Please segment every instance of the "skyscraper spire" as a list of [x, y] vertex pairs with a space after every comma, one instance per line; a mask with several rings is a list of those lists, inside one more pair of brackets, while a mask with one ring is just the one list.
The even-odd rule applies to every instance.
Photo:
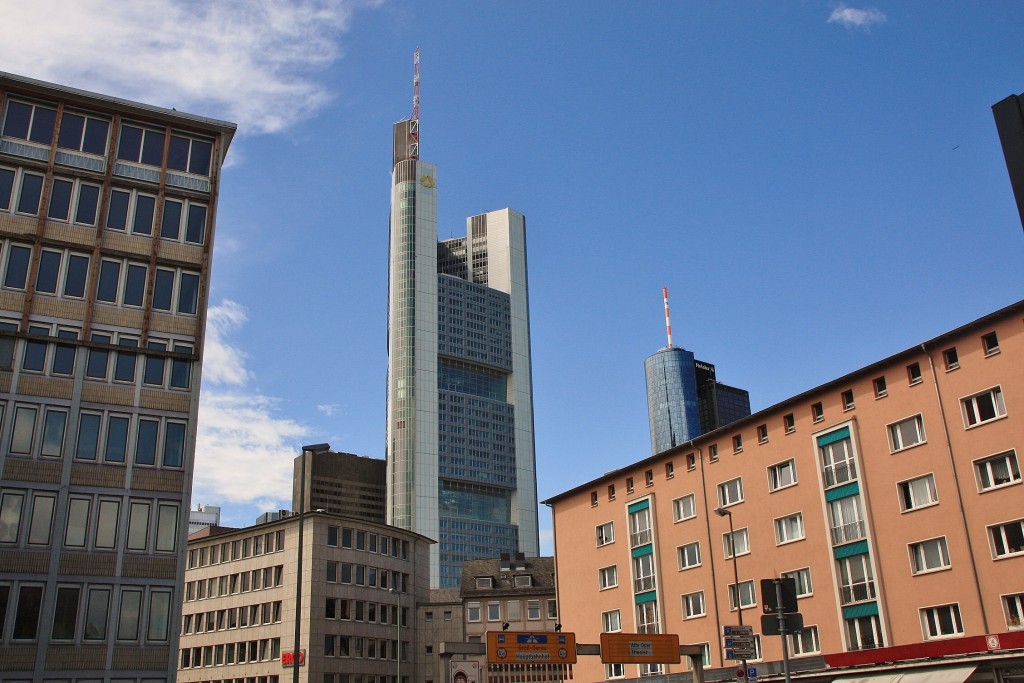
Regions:
[[419, 159], [419, 116], [420, 94], [420, 74], [419, 70], [420, 58], [420, 50], [418, 45], [414, 53], [414, 76], [413, 83], [414, 87], [413, 102], [413, 108], [408, 129], [408, 159]]
[[665, 319], [667, 335], [667, 345], [670, 349], [673, 345], [672, 340], [672, 332], [670, 318], [668, 298], [667, 287], [663, 287], [663, 294], [665, 314]]

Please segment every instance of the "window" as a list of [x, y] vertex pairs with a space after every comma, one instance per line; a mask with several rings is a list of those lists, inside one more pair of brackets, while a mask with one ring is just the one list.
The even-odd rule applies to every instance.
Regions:
[[947, 568], [951, 565], [945, 537], [934, 538], [909, 545], [911, 559], [912, 573], [919, 574]]
[[134, 235], [152, 236], [153, 232], [156, 203], [156, 196], [141, 193], [136, 190], [118, 189], [112, 188], [110, 193], [106, 228], [112, 230], [125, 231], [129, 230]]
[[718, 492], [719, 504], [724, 507], [742, 502], [743, 496], [742, 478], [738, 477], [718, 485]]
[[603, 632], [616, 632], [621, 631], [621, 615], [620, 610], [617, 609], [602, 613], [602, 626]]
[[596, 491], [592, 491], [591, 494], [591, 505], [595, 507], [598, 505], [598, 495]]
[[597, 545], [598, 547], [614, 542], [614, 526], [613, 522], [608, 522], [596, 527]]
[[952, 604], [935, 607], [925, 608], [920, 610], [922, 624], [924, 631], [925, 638], [930, 639], [961, 635], [963, 635], [964, 631], [958, 604]]
[[862, 539], [866, 536], [866, 526], [859, 496], [853, 495], [826, 502], [831, 526], [831, 537], [833, 546], [848, 543]]
[[493, 588], [493, 577], [476, 577], [476, 589], [489, 589]]
[[605, 678], [608, 679], [625, 678], [625, 664], [621, 663], [604, 664], [605, 672]]
[[632, 477], [628, 477], [626, 480], [626, 485], [627, 493], [633, 493], [634, 489], [634, 481]]
[[837, 560], [839, 572], [841, 604], [845, 605], [875, 598], [875, 590], [873, 578], [873, 572], [868, 554], [859, 554]]
[[653, 470], [645, 470], [645, 486], [649, 487], [654, 485], [654, 481]]
[[0, 497], [0, 543], [17, 543], [19, 539], [19, 534], [22, 516], [22, 508], [25, 497], [24, 492], [4, 491]]
[[164, 209], [161, 220], [160, 233], [160, 238], [175, 241], [183, 241], [193, 244], [202, 244], [205, 238], [207, 213], [207, 206], [188, 202], [180, 199], [164, 198]]
[[29, 263], [31, 255], [31, 248], [27, 246], [17, 245], [10, 245], [7, 249], [3, 283], [4, 288], [20, 289], [25, 289]]
[[678, 567], [681, 570], [687, 569], [701, 565], [700, 549], [699, 542], [696, 541], [677, 547]]
[[877, 398], [882, 398], [887, 396], [887, 389], [885, 377], [881, 376], [873, 380], [873, 386], [876, 399]]
[[988, 527], [994, 556], [998, 558], [1018, 554], [1024, 552], [1024, 519]]
[[481, 607], [479, 602], [469, 602], [467, 605], [467, 622], [481, 622]]
[[[746, 609], [756, 604], [754, 583], [754, 580], [740, 582], [738, 591], [739, 597], [739, 604], [742, 608]], [[728, 584], [730, 610], [737, 610], [737, 584]]]
[[[674, 463], [670, 461], [665, 463], [665, 475], [666, 479], [670, 479], [674, 478]], [[692, 457], [692, 453], [691, 455], [688, 457]]]
[[678, 522], [683, 520], [692, 518], [696, 516], [695, 499], [695, 494], [691, 494], [672, 500], [674, 522]]
[[18, 598], [11, 638], [15, 640], [35, 640], [37, 636], [40, 612], [42, 604], [43, 586], [21, 585], [18, 589]]
[[154, 310], [170, 313], [174, 311], [180, 314], [194, 315], [196, 311], [198, 296], [199, 274], [185, 271], [157, 268], [154, 281], [152, 306]]
[[723, 534], [723, 539], [724, 559], [731, 559], [734, 555], [738, 556], [748, 554], [750, 551], [749, 536], [747, 528], [744, 528]]
[[855, 406], [853, 389], [849, 389], [842, 392], [841, 397], [842, 404], [844, 410], [852, 410]]
[[952, 347], [943, 351], [943, 359], [946, 371], [951, 371], [959, 368], [959, 364], [957, 351], [955, 347]]
[[83, 633], [83, 641], [101, 641], [107, 638], [107, 624], [111, 590], [105, 587], [89, 588]]
[[77, 224], [95, 226], [100, 192], [100, 187], [77, 180], [54, 178], [51, 185], [51, 189], [47, 211], [47, 219], [66, 222], [71, 221]]
[[541, 606], [539, 600], [527, 600], [527, 619], [531, 621], [541, 620]]
[[1014, 449], [1000, 454], [975, 461], [975, 472], [978, 480], [979, 490], [984, 491], [1021, 482], [1021, 474], [1017, 458]]
[[966, 427], [972, 427], [1005, 416], [1006, 411], [1000, 386], [969, 397], [961, 399]]
[[167, 164], [168, 168], [198, 175], [208, 175], [212, 153], [212, 145], [211, 141], [193, 139], [182, 134], [172, 134], [170, 139]]
[[805, 626], [802, 629], [793, 633], [788, 636], [790, 640], [790, 649], [794, 657], [818, 653], [820, 649], [817, 626]]
[[803, 539], [805, 535], [801, 512], [775, 519], [774, 523], [777, 545]]
[[690, 471], [694, 470], [696, 466], [696, 456], [693, 452], [686, 455], [687, 470]]
[[82, 114], [64, 111], [62, 115], [60, 128], [58, 136], [58, 147], [95, 155], [104, 155], [106, 150], [109, 126], [109, 121]]
[[617, 566], [615, 565], [610, 566], [599, 569], [599, 588], [602, 589], [611, 588], [618, 585], [617, 576]]
[[[832, 440], [824, 445], [819, 446], [819, 452], [822, 460], [824, 485], [828, 488], [842, 484], [857, 479], [857, 470], [852, 449], [852, 444], [849, 437]], [[819, 443], [824, 439], [831, 439], [838, 433], [834, 432], [819, 439]]]
[[654, 562], [654, 557], [652, 553], [648, 553], [633, 558], [634, 593], [641, 593], [654, 590], [656, 589], [656, 580]]
[[845, 620], [846, 636], [849, 650], [854, 651], [877, 648], [884, 646], [879, 619], [877, 615], [858, 617]]
[[768, 440], [768, 429], [766, 424], [762, 424], [757, 427], [757, 435], [759, 443], [766, 443]]
[[1005, 613], [1007, 626], [1011, 630], [1018, 630], [1024, 627], [1024, 593], [1015, 594], [1002, 596], [1002, 602]]
[[154, 166], [162, 166], [162, 161], [165, 136], [164, 131], [157, 131], [126, 124], [121, 127], [120, 138], [117, 150], [117, 159]]
[[818, 422], [824, 419], [823, 407], [822, 403], [819, 402], [811, 405], [812, 419], [814, 422]]
[[636, 605], [636, 615], [637, 631], [640, 633], [659, 633], [658, 603], [655, 601], [651, 601], [642, 603]]
[[920, 364], [915, 362], [907, 366], [907, 371], [909, 383], [913, 385], [920, 383], [923, 379]]
[[629, 513], [630, 548], [634, 548], [652, 543], [652, 530], [650, 510], [649, 507], [644, 507]]
[[2, 135], [22, 139], [46, 145], [51, 145], [56, 121], [56, 111], [43, 106], [9, 100]]
[[704, 591], [697, 591], [697, 592], [686, 594], [682, 596], [683, 615], [685, 619], [705, 616], [706, 613], [705, 608]]
[[937, 494], [933, 474], [928, 474], [897, 484], [900, 499], [901, 511], [906, 512], [937, 503]]
[[784, 462], [768, 467], [769, 490], [774, 491], [791, 486], [797, 483], [795, 460], [791, 459]]
[[782, 573], [782, 578], [792, 578], [796, 586], [796, 594], [798, 598], [808, 596], [813, 594], [813, 589], [809, 567]]
[[126, 548], [129, 550], [146, 550], [148, 546], [149, 523], [150, 513], [150, 504], [146, 502], [131, 501], [129, 508], [129, 516]]
[[784, 430], [787, 434], [791, 433], [795, 431], [795, 417], [793, 413], [785, 414], [783, 420], [784, 422]]
[[708, 446], [709, 460], [712, 462], [716, 462], [719, 457], [717, 444], [712, 444]]
[[608, 500], [615, 500], [615, 488], [614, 484], [609, 484], [607, 488]]
[[501, 621], [501, 604], [498, 602], [489, 602], [487, 605], [487, 621], [493, 622]]
[[888, 425], [888, 429], [891, 451], [896, 452], [924, 442], [926, 440], [923, 425], [923, 420], [921, 415], [917, 415], [892, 424]]
[[982, 336], [982, 342], [984, 351], [986, 356], [994, 355], [1000, 351], [998, 339], [996, 332], [994, 331]]
[[742, 443], [742, 435], [738, 434], [732, 437], [732, 440], [734, 453], [742, 452], [743, 448]]

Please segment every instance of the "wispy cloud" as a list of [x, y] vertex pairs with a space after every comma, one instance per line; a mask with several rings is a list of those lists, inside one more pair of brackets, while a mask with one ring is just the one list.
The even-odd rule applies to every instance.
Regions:
[[341, 406], [338, 404], [318, 404], [316, 407], [317, 410], [326, 416], [333, 416]]
[[3, 69], [24, 75], [238, 122], [241, 133], [276, 133], [310, 116], [331, 99], [332, 93], [314, 77], [341, 57], [340, 36], [349, 29], [355, 9], [375, 3], [371, 0], [219, 0], [215, 2], [180, 0], [137, 0], [115, 3], [104, 0], [35, 0], [4, 5], [4, 39], [0, 43], [0, 63]]
[[832, 11], [827, 23], [838, 23], [849, 29], [855, 28], [867, 31], [874, 25], [885, 22], [888, 18], [882, 11], [873, 7], [859, 8], [849, 7], [842, 3]]
[[292, 463], [307, 428], [298, 421], [278, 415], [277, 400], [247, 388], [252, 375], [245, 367], [245, 354], [229, 341], [232, 334], [240, 331], [246, 320], [245, 308], [235, 302], [227, 300], [209, 309], [204, 364], [204, 382], [199, 413], [193, 499], [233, 503], [260, 502], [261, 508], [272, 509], [290, 506], [292, 473]]

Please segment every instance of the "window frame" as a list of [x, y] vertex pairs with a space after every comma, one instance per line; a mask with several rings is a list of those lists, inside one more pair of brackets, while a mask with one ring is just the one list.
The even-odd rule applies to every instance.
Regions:
[[618, 586], [617, 564], [612, 564], [598, 569], [599, 577], [599, 590], [606, 590], [614, 588]]
[[[694, 568], [702, 565], [702, 560], [699, 539], [689, 543], [685, 543], [677, 547], [677, 569], [681, 571]], [[691, 557], [695, 557], [694, 561], [690, 562]]]
[[[965, 633], [962, 616], [958, 601], [948, 604], [928, 606], [919, 608], [919, 612], [922, 626], [922, 634], [925, 641], [962, 637]], [[941, 621], [943, 616], [939, 610], [948, 610], [952, 630], [948, 632], [933, 633], [933, 628], [941, 629], [943, 625]]]
[[[796, 466], [795, 458], [788, 459], [768, 466], [766, 470], [768, 481], [769, 492], [772, 493], [797, 485], [799, 483]], [[786, 471], [790, 472], [790, 481], [785, 483], [782, 482], [783, 477], [781, 476]]]
[[[1003, 393], [1000, 384], [987, 389], [967, 396], [960, 399], [961, 410], [964, 421], [965, 429], [972, 429], [1005, 418], [1007, 414]], [[979, 406], [978, 399], [988, 396], [991, 400], [991, 408], [994, 413], [993, 417], [982, 418]]]
[[[697, 514], [695, 499], [695, 492], [690, 493], [672, 500], [673, 520], [676, 523], [695, 518]], [[687, 509], [687, 500], [689, 506]]]
[[596, 547], [601, 547], [615, 542], [614, 523], [612, 520], [604, 523], [600, 524], [595, 527], [596, 543]]
[[[929, 472], [897, 483], [897, 490], [901, 512], [904, 513], [910, 512], [935, 505], [939, 502], [934, 474]], [[929, 494], [929, 499], [918, 504], [915, 499], [915, 489], [912, 484], [921, 481], [930, 481], [930, 485], [926, 486]]]
[[[806, 532], [802, 512], [796, 512], [788, 515], [784, 515], [773, 520], [773, 524], [775, 533], [776, 545], [780, 546], [806, 539]], [[790, 525], [790, 520], [796, 520], [797, 536], [783, 538], [783, 536], [789, 533]]]
[[[886, 425], [889, 445], [891, 454], [902, 451], [927, 443], [927, 437], [923, 423], [923, 415], [920, 413], [892, 422]], [[916, 433], [916, 440], [910, 443], [906, 443], [906, 435], [903, 427], [912, 423]]]
[[[686, 620], [699, 618], [707, 616], [707, 608], [704, 590], [700, 590], [681, 595], [681, 602], [683, 619]], [[691, 611], [691, 607], [699, 601], [699, 611]]]
[[[945, 535], [936, 537], [914, 542], [908, 544], [908, 550], [910, 558], [911, 574], [914, 576], [952, 569], [951, 559]], [[938, 553], [938, 564], [929, 565], [929, 547], [933, 544]]]
[[[979, 493], [983, 493], [1021, 484], [1022, 478], [1019, 461], [1015, 449], [1011, 448], [1003, 452], [976, 459], [972, 462]], [[1004, 461], [1009, 476], [1008, 480], [1001, 482], [996, 481], [991, 465], [1000, 461]], [[987, 479], [992, 483], [986, 486], [984, 475], [987, 471]]]
[[[738, 476], [720, 483], [717, 486], [719, 506], [725, 508], [744, 502], [744, 496], [742, 476]], [[736, 498], [731, 498], [730, 489], [735, 488]], [[730, 486], [735, 483], [735, 487]]]
[[885, 376], [884, 375], [871, 380], [875, 398], [880, 399], [886, 397], [888, 394]]

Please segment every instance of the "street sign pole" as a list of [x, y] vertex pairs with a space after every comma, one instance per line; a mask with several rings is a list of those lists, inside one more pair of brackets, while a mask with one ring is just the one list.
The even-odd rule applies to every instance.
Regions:
[[785, 683], [791, 683], [791, 678], [785, 613], [784, 611], [783, 588], [782, 579], [775, 579], [774, 584], [777, 608], [777, 614], [780, 634], [782, 639], [783, 661]]

